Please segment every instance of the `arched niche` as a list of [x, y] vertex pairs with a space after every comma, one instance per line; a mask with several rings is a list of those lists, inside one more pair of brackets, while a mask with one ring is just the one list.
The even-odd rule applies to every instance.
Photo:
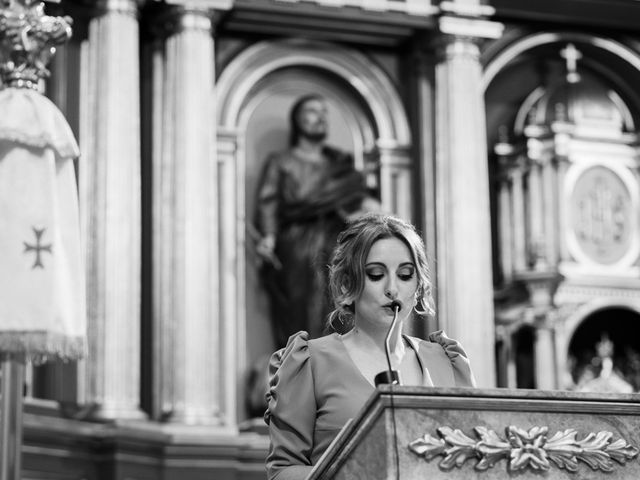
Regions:
[[[319, 93], [327, 99], [329, 114], [329, 132], [327, 143], [353, 152], [357, 168], [364, 168], [365, 163], [374, 163], [378, 169], [375, 178], [384, 208], [406, 218], [412, 219], [411, 173], [412, 165], [409, 155], [411, 140], [407, 116], [397, 91], [384, 71], [362, 53], [345, 47], [321, 42], [288, 39], [256, 43], [238, 54], [223, 70], [216, 85], [218, 135], [217, 150], [220, 196], [220, 260], [223, 315], [236, 323], [238, 354], [236, 369], [240, 380], [246, 375], [247, 367], [274, 350], [268, 315], [267, 298], [258, 278], [255, 260], [253, 219], [255, 190], [263, 162], [270, 152], [281, 150], [288, 146], [289, 110], [297, 98], [307, 93]], [[240, 399], [243, 393], [240, 385]]]
[[376, 140], [386, 146], [409, 146], [411, 141], [408, 121], [398, 93], [385, 72], [366, 56], [355, 50], [327, 43], [291, 39], [288, 40], [260, 42], [250, 47], [238, 55], [222, 72], [216, 85], [216, 95], [218, 99], [217, 114], [218, 125], [225, 130], [237, 130], [242, 127], [241, 121], [256, 85], [277, 70], [290, 67], [307, 67], [330, 73], [341, 79], [353, 89], [370, 110], [379, 134]]
[[569, 344], [576, 331], [585, 319], [590, 317], [596, 313], [602, 311], [616, 309], [624, 309], [636, 313], [640, 322], [640, 299], [631, 299], [627, 300], [616, 298], [596, 298], [577, 307], [571, 314], [567, 316], [564, 322], [563, 334], [564, 340], [559, 346], [562, 350], [568, 351]]
[[[599, 349], [599, 343], [605, 338], [611, 342], [611, 355], [616, 372], [623, 375], [627, 374], [627, 380], [632, 383], [635, 391], [640, 391], [640, 338], [629, 333], [636, 331], [640, 322], [640, 312], [638, 303], [616, 302], [600, 302], [591, 303], [577, 310], [572, 316], [567, 319], [565, 342], [561, 347], [567, 356], [566, 378], [571, 380], [575, 384], [580, 383], [580, 377], [584, 378], [585, 369], [588, 369], [597, 376], [600, 365], [594, 364], [598, 361]], [[633, 380], [628, 376], [634, 371]]]
[[630, 110], [636, 126], [640, 124], [640, 98], [636, 86], [640, 78], [640, 55], [630, 47], [619, 41], [605, 37], [577, 32], [563, 31], [542, 32], [506, 38], [504, 46], [499, 40], [493, 47], [488, 49], [483, 58], [484, 67], [482, 80], [487, 108], [487, 123], [488, 145], [491, 150], [499, 137], [498, 132], [501, 125], [508, 125], [515, 122], [517, 113], [533, 92], [565, 67], [565, 61], [558, 53], [561, 48], [570, 43], [575, 45], [582, 55], [578, 60], [578, 70], [587, 69], [591, 74], [599, 77], [611, 86]]

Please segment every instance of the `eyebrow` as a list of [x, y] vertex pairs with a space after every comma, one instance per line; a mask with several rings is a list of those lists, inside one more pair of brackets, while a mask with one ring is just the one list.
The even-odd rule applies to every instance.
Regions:
[[[370, 262], [366, 264], [365, 263], [365, 268], [372, 266], [382, 266], [386, 268], [386, 264], [382, 262]], [[412, 266], [415, 267], [415, 263], [411, 261], [407, 261], [409, 262], [404, 262], [398, 265], [400, 267], [408, 266]]]

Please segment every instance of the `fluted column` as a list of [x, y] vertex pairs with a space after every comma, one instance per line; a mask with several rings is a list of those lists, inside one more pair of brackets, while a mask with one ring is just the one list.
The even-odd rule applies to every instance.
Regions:
[[96, 416], [108, 418], [137, 418], [145, 416], [140, 409], [140, 318], [141, 212], [140, 141], [138, 27], [136, 2], [132, 0], [109, 0], [97, 3], [98, 14], [90, 20], [88, 41], [83, 47], [84, 68], [82, 81], [80, 142], [83, 160], [80, 172], [81, 209], [86, 251], [89, 355], [85, 367], [85, 402], [97, 404]]
[[412, 200], [409, 194], [412, 188], [412, 181], [410, 167], [410, 162], [408, 152], [405, 148], [393, 146], [378, 145], [380, 156], [381, 200], [384, 208], [389, 211], [407, 220], [412, 221]]
[[554, 333], [552, 327], [545, 322], [536, 327], [535, 348], [535, 366], [536, 388], [544, 390], [552, 390], [557, 388], [556, 375], [556, 363], [554, 339]]
[[219, 425], [228, 422], [233, 423], [234, 418], [223, 418], [221, 407], [228, 388], [222, 368], [223, 348], [219, 314], [218, 187], [215, 147], [216, 130], [214, 96], [214, 49], [212, 13], [207, 10], [174, 7], [166, 15], [170, 32], [166, 40], [162, 74], [162, 112], [156, 112], [163, 119], [157, 135], [162, 139], [161, 151], [154, 159], [154, 168], [157, 172], [153, 186], [154, 258], [156, 270], [154, 281], [154, 312], [158, 346], [156, 364], [161, 413], [172, 422], [195, 425]]
[[545, 257], [543, 227], [543, 220], [544, 216], [543, 209], [543, 201], [541, 171], [541, 166], [539, 160], [530, 159], [528, 178], [528, 195], [527, 199], [529, 216], [528, 217], [529, 226], [527, 234], [529, 243], [528, 248], [528, 261], [532, 268], [537, 269], [544, 269], [546, 260]]
[[554, 186], [558, 193], [558, 242], [559, 250], [558, 254], [560, 263], [570, 259], [570, 255], [568, 249], [565, 232], [567, 232], [569, 222], [568, 217], [569, 202], [565, 201], [565, 184], [567, 172], [569, 168], [569, 161], [565, 158], [559, 158], [557, 161], [557, 180]]
[[509, 173], [508, 170], [501, 174], [499, 181], [498, 192], [498, 218], [499, 222], [498, 226], [500, 243], [501, 268], [503, 275], [503, 281], [507, 283], [511, 282], [513, 275], [513, 216], [512, 207], [513, 203], [509, 179]]
[[[414, 119], [416, 135], [413, 141], [417, 151], [418, 158], [424, 159], [418, 164], [419, 170], [419, 187], [417, 192], [419, 205], [417, 212], [421, 217], [418, 224], [422, 226], [422, 235], [425, 243], [429, 264], [434, 282], [437, 277], [438, 266], [436, 262], [436, 227], [435, 162], [435, 137], [434, 133], [435, 125], [434, 91], [435, 85], [433, 66], [434, 62], [433, 55], [425, 51], [419, 40], [416, 40], [417, 45], [411, 64], [413, 69], [410, 78], [416, 101], [410, 103], [410, 111]], [[437, 329], [436, 318], [430, 317], [424, 322], [416, 322], [416, 336], [426, 335]]]
[[557, 176], [556, 163], [549, 157], [544, 157], [542, 165], [542, 183], [544, 220], [544, 233], [545, 255], [548, 267], [557, 268], [559, 257], [559, 249], [558, 245], [560, 237], [558, 226], [558, 203]]
[[478, 23], [455, 17], [440, 17], [440, 28], [443, 33], [439, 50], [439, 60], [436, 66], [436, 148], [437, 254], [438, 271], [436, 290], [439, 323], [449, 334], [463, 343], [473, 366], [480, 386], [495, 386], [493, 294], [488, 169], [485, 114], [478, 46], [466, 33], [483, 27], [489, 34], [493, 24], [486, 22]]
[[516, 273], [525, 271], [527, 267], [526, 248], [526, 233], [525, 220], [526, 216], [523, 172], [521, 165], [517, 165], [511, 171], [512, 199], [513, 225], [513, 253], [513, 264], [514, 272]]

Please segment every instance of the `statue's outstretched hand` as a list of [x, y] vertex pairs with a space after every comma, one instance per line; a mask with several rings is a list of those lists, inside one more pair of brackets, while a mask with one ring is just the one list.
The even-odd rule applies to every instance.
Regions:
[[275, 254], [275, 235], [267, 235], [259, 240], [256, 245], [256, 252], [262, 261], [264, 261], [272, 265], [275, 269], [279, 270], [283, 267], [281, 263]]

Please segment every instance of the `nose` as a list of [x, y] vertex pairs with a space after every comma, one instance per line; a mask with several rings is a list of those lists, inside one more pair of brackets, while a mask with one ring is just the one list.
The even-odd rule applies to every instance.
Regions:
[[385, 296], [392, 300], [396, 299], [398, 295], [398, 290], [395, 281], [391, 279], [392, 280], [389, 280], [385, 288]]

